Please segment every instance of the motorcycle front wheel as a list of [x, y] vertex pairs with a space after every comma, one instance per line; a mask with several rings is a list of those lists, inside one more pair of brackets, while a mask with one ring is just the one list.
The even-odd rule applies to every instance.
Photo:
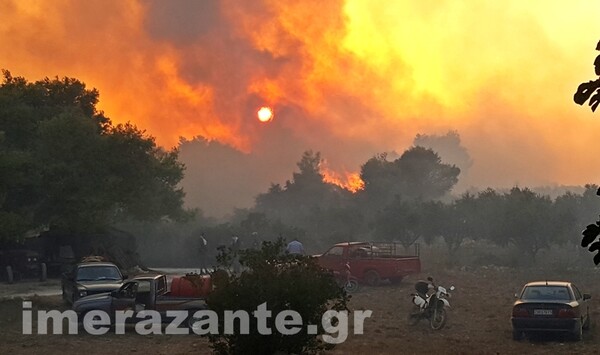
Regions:
[[446, 309], [442, 306], [437, 306], [433, 311], [431, 315], [430, 322], [431, 328], [434, 330], [439, 330], [443, 328], [446, 322], [447, 318]]
[[359, 285], [358, 281], [354, 279], [349, 279], [345, 284], [345, 288], [346, 292], [351, 293], [357, 292], [359, 289]]

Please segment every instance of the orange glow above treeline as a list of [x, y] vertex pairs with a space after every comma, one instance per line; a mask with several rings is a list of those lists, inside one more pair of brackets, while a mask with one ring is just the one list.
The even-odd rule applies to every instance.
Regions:
[[[101, 93], [99, 106], [116, 123], [133, 122], [157, 138], [158, 143], [171, 149], [183, 138], [201, 137], [219, 141], [249, 154], [259, 147], [268, 152], [286, 148], [267, 146], [296, 139], [295, 145], [319, 151], [337, 166], [358, 167], [371, 155], [386, 151], [403, 152], [417, 133], [438, 134], [457, 129], [474, 162], [469, 183], [482, 185], [548, 183], [582, 184], [600, 177], [600, 165], [593, 165], [600, 115], [573, 104], [571, 96], [579, 83], [593, 79], [594, 48], [600, 37], [600, 2], [594, 0], [573, 2], [537, 0], [393, 1], [379, 0], [289, 1], [149, 2], [138, 0], [81, 1], [77, 0], [0, 0], [0, 55], [2, 68], [32, 81], [55, 76], [76, 77]], [[329, 181], [356, 191], [360, 188], [358, 173], [327, 172]], [[277, 113], [277, 120], [268, 119], [268, 130], [257, 118], [257, 108], [266, 103]]]
[[334, 171], [326, 169], [321, 169], [321, 173], [323, 174], [325, 182], [336, 185], [350, 191], [350, 192], [355, 193], [363, 189], [364, 189], [364, 183], [361, 178], [359, 173], [344, 173], [342, 176]]

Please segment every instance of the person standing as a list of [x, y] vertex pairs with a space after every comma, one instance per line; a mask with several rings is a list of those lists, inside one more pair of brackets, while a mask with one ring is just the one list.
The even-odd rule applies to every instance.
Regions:
[[199, 243], [199, 256], [200, 262], [199, 261], [200, 271], [203, 274], [208, 273], [207, 267], [208, 247], [208, 243], [203, 232], [200, 234]]

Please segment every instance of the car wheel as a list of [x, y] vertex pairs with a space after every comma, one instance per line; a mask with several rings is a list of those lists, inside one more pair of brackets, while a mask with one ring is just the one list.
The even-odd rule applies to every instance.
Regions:
[[370, 270], [365, 273], [365, 274], [364, 278], [366, 283], [370, 286], [378, 286], [380, 283], [381, 279], [379, 274], [374, 270]]
[[513, 340], [518, 341], [522, 340], [523, 338], [523, 332], [518, 330], [513, 329], [512, 336], [513, 336]]
[[583, 326], [582, 322], [579, 322], [579, 323], [576, 330], [575, 330], [573, 334], [572, 334], [575, 341], [581, 341], [583, 337]]

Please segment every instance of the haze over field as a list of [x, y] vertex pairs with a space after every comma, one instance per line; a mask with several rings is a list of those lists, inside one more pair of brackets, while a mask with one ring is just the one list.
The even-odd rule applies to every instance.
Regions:
[[[576, 185], [599, 181], [600, 165], [595, 164], [600, 117], [571, 100], [577, 84], [594, 78], [594, 49], [600, 37], [600, 1], [378, 1], [370, 0], [324, 1], [136, 1], [0, 0], [0, 67], [33, 81], [47, 77], [75, 77], [101, 92], [99, 107], [116, 123], [131, 121], [145, 130], [167, 149], [181, 144], [181, 157], [188, 167], [184, 184], [190, 206], [201, 207], [209, 215], [223, 215], [233, 206], [246, 207], [273, 182], [281, 183], [290, 178], [303, 151], [311, 149], [322, 153], [328, 178], [344, 184], [373, 155], [383, 152], [401, 153], [413, 143], [417, 134], [441, 138], [449, 131], [457, 131], [471, 161], [458, 187]], [[274, 119], [264, 123], [257, 120], [257, 111], [265, 105], [274, 109]], [[450, 160], [448, 151], [440, 154]]]

